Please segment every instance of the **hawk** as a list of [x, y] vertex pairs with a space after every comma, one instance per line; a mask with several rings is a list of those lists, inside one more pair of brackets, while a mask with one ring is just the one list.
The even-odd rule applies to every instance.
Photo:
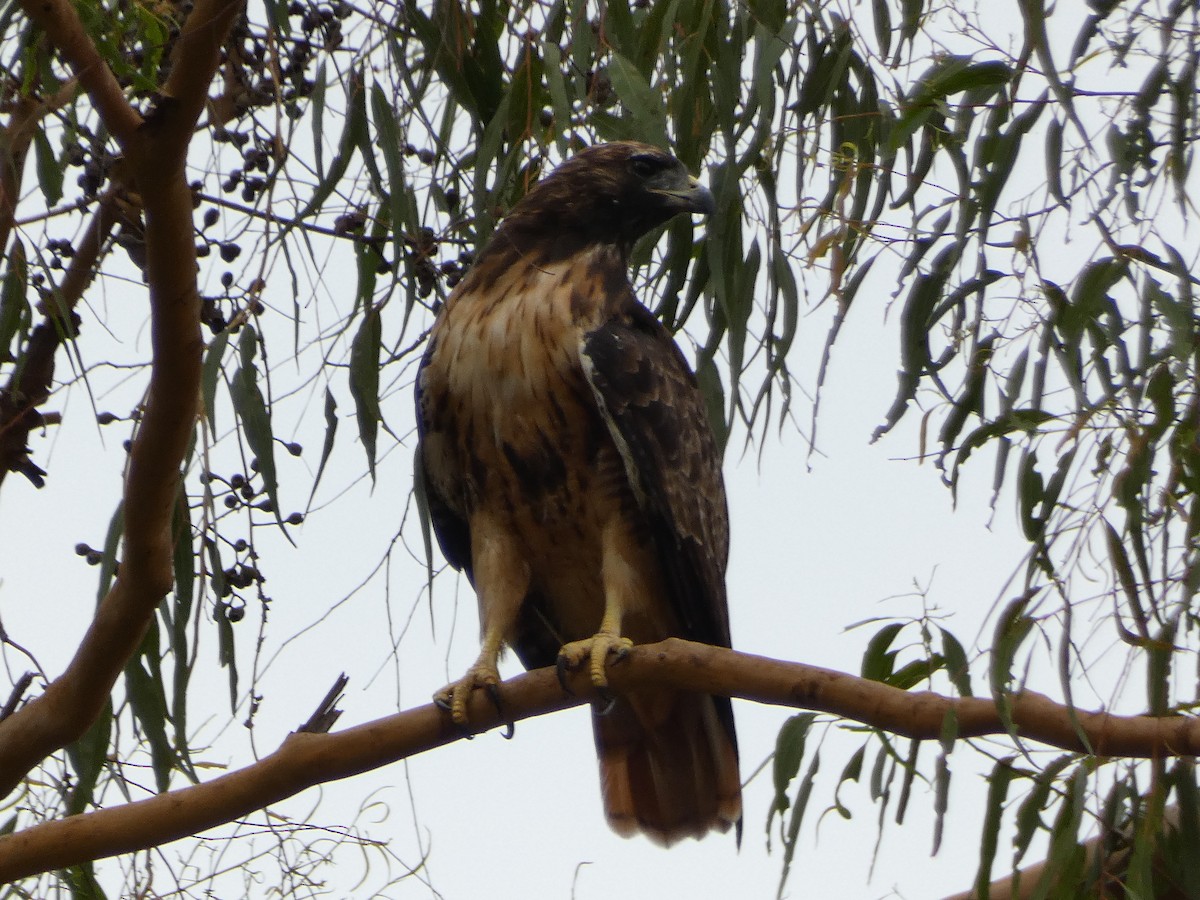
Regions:
[[[729, 529], [720, 455], [697, 381], [668, 330], [636, 299], [628, 275], [627, 258], [635, 240], [680, 213], [714, 213], [713, 197], [673, 155], [650, 145], [619, 141], [584, 149], [534, 186], [504, 219], [435, 320], [417, 377], [418, 472], [424, 481], [431, 522], [447, 562], [467, 575], [477, 594], [482, 635], [480, 656], [463, 677], [435, 697], [463, 725], [470, 691], [481, 686], [495, 693], [498, 654], [510, 646], [526, 668], [586, 666], [596, 687], [606, 687], [606, 664], [633, 646], [674, 636], [729, 647], [730, 636], [725, 583]], [[592, 713], [603, 800], [609, 824], [622, 836], [641, 831], [664, 845], [741, 822], [741, 793], [734, 719], [729, 698], [658, 688], [619, 697]]]

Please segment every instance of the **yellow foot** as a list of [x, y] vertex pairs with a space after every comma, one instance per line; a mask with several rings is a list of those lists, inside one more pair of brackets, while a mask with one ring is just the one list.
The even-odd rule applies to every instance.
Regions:
[[441, 708], [449, 711], [454, 722], [461, 727], [468, 724], [467, 703], [472, 691], [478, 687], [486, 690], [498, 710], [501, 708], [497, 686], [501, 679], [495, 664], [477, 660], [461, 679], [448, 685], [434, 694], [434, 702]]
[[589, 673], [593, 686], [602, 691], [608, 686], [606, 666], [610, 654], [614, 657], [614, 661], [619, 661], [625, 657], [633, 646], [633, 641], [614, 633], [600, 632], [590, 638], [568, 643], [561, 648], [558, 659], [559, 681], [566, 687], [565, 675], [567, 671], [576, 669], [586, 661], [589, 661]]

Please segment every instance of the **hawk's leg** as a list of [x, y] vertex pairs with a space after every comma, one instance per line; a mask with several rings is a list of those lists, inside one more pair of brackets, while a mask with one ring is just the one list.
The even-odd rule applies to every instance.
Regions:
[[464, 727], [468, 721], [466, 706], [471, 692], [478, 687], [487, 690], [498, 711], [502, 711], [497, 686], [500, 681], [497, 663], [503, 641], [495, 635], [485, 635], [479, 656], [462, 678], [445, 686], [434, 695], [434, 702], [440, 707], [450, 712], [455, 723]]
[[568, 643], [561, 648], [558, 659], [559, 680], [565, 685], [565, 675], [568, 670], [574, 670], [587, 662], [592, 685], [603, 691], [608, 685], [606, 668], [610, 654], [616, 662], [626, 657], [633, 645], [632, 641], [620, 635], [621, 610], [608, 609], [598, 631], [593, 637]]
[[636, 531], [618, 516], [614, 516], [604, 529], [602, 540], [602, 558], [601, 571], [605, 600], [604, 614], [598, 632], [590, 638], [569, 642], [561, 648], [558, 660], [559, 681], [566, 687], [565, 673], [587, 663], [591, 681], [603, 698], [608, 698], [606, 665], [611, 657], [618, 662], [627, 655], [634, 642], [622, 635], [621, 629], [624, 613], [637, 603], [637, 598], [647, 596], [647, 588], [636, 560], [640, 549], [636, 543]]
[[471, 692], [477, 688], [485, 688], [498, 710], [503, 714], [497, 689], [500, 679], [497, 664], [500, 653], [513, 634], [520, 609], [529, 585], [529, 567], [511, 538], [512, 530], [484, 515], [476, 515], [471, 520], [472, 560], [477, 597], [479, 604], [482, 636], [480, 654], [463, 677], [443, 688], [434, 695], [434, 703], [449, 711], [456, 725], [464, 726], [468, 723], [467, 705]]

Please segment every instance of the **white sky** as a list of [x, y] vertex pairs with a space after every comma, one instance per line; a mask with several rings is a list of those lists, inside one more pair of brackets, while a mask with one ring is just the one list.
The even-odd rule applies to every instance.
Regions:
[[[891, 283], [880, 269], [863, 289], [836, 350], [823, 401], [819, 448], [808, 471], [805, 442], [790, 428], [740, 458], [736, 436], [726, 462], [734, 545], [728, 584], [734, 644], [737, 649], [854, 672], [875, 626], [847, 632], [846, 625], [866, 619], [920, 614], [914, 581], [927, 588], [926, 604], [941, 610], [964, 643], [975, 637], [1025, 551], [1010, 496], [1002, 494], [990, 529], [991, 453], [976, 454], [966, 466], [956, 512], [932, 465], [915, 463], [917, 414], [879, 445], [867, 444], [894, 395], [898, 355], [895, 328], [883, 324]], [[388, 888], [383, 855], [344, 847], [327, 871], [331, 896], [444, 897], [675, 897], [774, 896], [781, 864], [780, 844], [767, 856], [763, 829], [772, 791], [768, 769], [746, 791], [743, 849], [719, 835], [663, 851], [644, 840], [612, 836], [602, 818], [588, 712], [577, 709], [519, 724], [511, 743], [493, 733], [302, 795], [273, 811], [324, 827], [356, 822], [362, 835], [389, 842], [394, 874], [428, 854], [424, 872]], [[206, 613], [199, 651], [207, 684], [191, 711], [199, 761], [232, 767], [269, 752], [309, 715], [340, 671], [350, 676], [340, 728], [425, 703], [434, 690], [462, 673], [477, 653], [475, 601], [464, 579], [455, 621], [453, 572], [437, 579], [431, 624], [415, 518], [404, 536], [417, 555], [396, 552], [388, 572], [346, 598], [389, 549], [408, 497], [412, 451], [410, 369], [385, 402], [384, 414], [403, 442], [382, 459], [374, 494], [363, 480], [292, 533], [298, 545], [292, 552], [266, 528], [258, 530], [272, 604], [256, 690], [264, 698], [252, 733], [242, 728], [245, 701], [229, 725], [225, 674], [215, 670], [216, 636]], [[30, 648], [51, 674], [60, 671], [83, 631], [94, 605], [96, 572], [72, 554], [78, 540], [100, 547], [120, 490], [122, 424], [96, 429], [86, 393], [77, 387], [54, 398], [66, 421], [35, 442], [35, 459], [51, 472], [43, 492], [10, 475], [0, 492], [0, 618], [12, 639]], [[854, 820], [824, 813], [843, 764], [866, 738], [830, 732], [787, 893], [795, 898], [927, 898], [967, 888], [974, 875], [985, 786], [965, 746], [951, 760], [956, 779], [941, 853], [932, 858], [932, 791], [917, 783], [903, 828], [888, 820], [873, 876], [869, 876], [878, 828], [866, 785], [875, 750], [865, 760], [863, 782], [839, 793]], [[89, 297], [90, 308], [111, 327], [122, 356], [144, 359], [148, 344], [141, 287], [112, 281]], [[772, 751], [777, 730], [792, 711], [735, 702], [744, 778]], [[303, 460], [280, 456], [285, 514], [303, 506], [321, 442], [319, 392], [302, 432]], [[342, 386], [339, 441], [318, 500], [330, 500], [363, 466], [348, 394]], [[804, 386], [811, 385], [830, 310], [824, 307], [803, 322], [795, 367]], [[347, 275], [330, 270], [324, 295], [305, 307], [306, 318], [330, 322], [349, 304]], [[267, 858], [223, 875], [222, 887], [249, 883], [250, 896], [269, 896], [276, 877]], [[250, 681], [259, 607], [252, 603], [238, 631], [243, 694]], [[193, 857], [199, 876], [210, 872], [209, 853], [230, 864], [241, 861], [247, 843], [212, 839]], [[138, 397], [136, 383], [99, 395], [97, 407], [125, 413]], [[90, 343], [99, 330], [89, 317], [84, 350], [90, 361], [109, 354]], [[9, 647], [2, 658], [15, 679], [27, 666]], [[280, 437], [300, 413], [299, 400], [275, 424]], [[271, 287], [283, 309], [291, 308], [284, 278]], [[806, 425], [807, 407], [797, 401], [797, 414]], [[1002, 842], [997, 867], [1008, 859]]]
[[[988, 455], [972, 461], [956, 514], [931, 465], [893, 459], [916, 446], [910, 429], [871, 447], [867, 442], [895, 387], [896, 340], [880, 326], [881, 304], [867, 294], [841, 339], [825, 399], [820, 455], [806, 472], [804, 441], [790, 428], [767, 442], [762, 456], [730, 454], [727, 470], [733, 534], [729, 595], [736, 648], [854, 672], [874, 626], [846, 633], [845, 625], [868, 618], [920, 614], [913, 581], [929, 586], [928, 603], [954, 614], [947, 624], [966, 640], [972, 637], [1023, 551], [1009, 501], [1001, 500], [994, 533], [987, 530]], [[772, 896], [782, 859], [765, 851], [764, 821], [772, 793], [769, 769], [746, 792], [744, 842], [739, 855], [731, 837], [716, 836], [663, 851], [644, 840], [616, 838], [603, 823], [588, 711], [578, 709], [518, 724], [514, 742], [490, 734], [304, 795], [278, 809], [284, 814], [328, 826], [350, 823], [368, 800], [358, 825], [409, 865], [428, 849], [427, 876], [435, 891], [446, 898], [564, 896], [603, 897], [620, 888], [633, 896]], [[256, 687], [264, 698], [252, 735], [258, 754], [265, 754], [307, 717], [341, 670], [351, 676], [340, 727], [420, 704], [468, 665], [477, 651], [475, 602], [464, 580], [459, 586], [460, 612], [446, 662], [456, 577], [448, 572], [435, 583], [436, 640], [432, 640], [422, 563], [400, 552], [393, 559], [390, 600], [378, 580], [338, 607], [323, 624], [289, 641]], [[47, 670], [58, 671], [83, 628], [95, 594], [95, 572], [71, 554], [77, 540], [100, 546], [120, 481], [113, 451], [122, 434], [108, 428], [109, 465], [87, 464], [97, 440], [82, 392], [74, 391], [65, 426], [54, 432], [48, 485], [41, 493], [10, 477], [0, 500], [0, 615], [13, 638], [35, 649]], [[873, 880], [868, 881], [877, 816], [864, 784], [875, 754], [867, 756], [863, 786], [847, 785], [840, 796], [856, 817], [848, 823], [833, 813], [811, 827], [831, 799], [836, 775], [862, 740], [833, 734], [822, 755], [822, 769], [794, 865], [789, 896], [802, 897], [935, 896], [969, 885], [978, 841], [978, 784], [953, 805], [942, 853], [930, 859], [932, 793], [917, 784], [904, 828], [889, 822]], [[383, 553], [396, 528], [407, 492], [411, 440], [384, 459], [373, 498], [362, 482], [330, 512], [314, 514], [296, 534], [298, 550], [264, 558], [272, 605], [264, 660], [351, 590]], [[788, 710], [736, 702], [744, 778], [770, 753]], [[380, 882], [379, 858], [358, 888], [357, 852], [344, 851], [330, 877], [350, 896], [367, 896]], [[235, 722], [196, 758], [219, 764], [244, 764], [247, 735]], [[331, 466], [361, 467], [361, 453], [347, 419]], [[253, 603], [240, 629], [242, 685], [247, 685], [257, 608]], [[400, 435], [411, 415], [407, 388], [391, 398], [384, 411]], [[227, 706], [224, 677], [205, 666], [213, 680], [207, 696], [215, 717]], [[437, 896], [415, 877], [385, 890], [382, 896]], [[415, 602], [418, 607], [395, 661], [388, 650]], [[197, 704], [190, 716], [207, 742], [222, 720], [202, 724]], [[285, 514], [305, 499], [284, 480]], [[200, 657], [215, 657], [215, 636], [205, 628]], [[805, 342], [820, 342], [823, 323], [809, 321]], [[236, 855], [236, 847], [210, 841], [210, 852]], [[308, 439], [306, 457], [311, 466], [320, 440]]]

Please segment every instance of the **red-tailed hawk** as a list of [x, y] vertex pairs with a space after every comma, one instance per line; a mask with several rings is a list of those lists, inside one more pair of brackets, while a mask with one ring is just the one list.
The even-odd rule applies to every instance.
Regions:
[[[666, 151], [639, 143], [609, 143], [582, 151], [536, 185], [503, 221], [435, 322], [417, 379], [418, 451], [433, 526], [447, 562], [468, 574], [479, 599], [482, 652], [465, 676], [437, 695], [459, 724], [466, 722], [466, 701], [473, 688], [496, 686], [498, 653], [510, 645], [527, 668], [587, 664], [596, 687], [606, 686], [605, 662], [631, 646], [675, 636], [729, 647], [725, 578], [728, 549], [728, 519], [719, 453], [696, 379], [666, 328], [633, 296], [626, 258], [636, 239], [680, 213], [713, 213], [713, 197]], [[676, 691], [647, 691], [620, 698], [592, 714], [604, 804], [611, 827], [625, 836], [640, 830], [664, 844], [740, 822], [741, 800], [735, 728], [729, 699]]]

